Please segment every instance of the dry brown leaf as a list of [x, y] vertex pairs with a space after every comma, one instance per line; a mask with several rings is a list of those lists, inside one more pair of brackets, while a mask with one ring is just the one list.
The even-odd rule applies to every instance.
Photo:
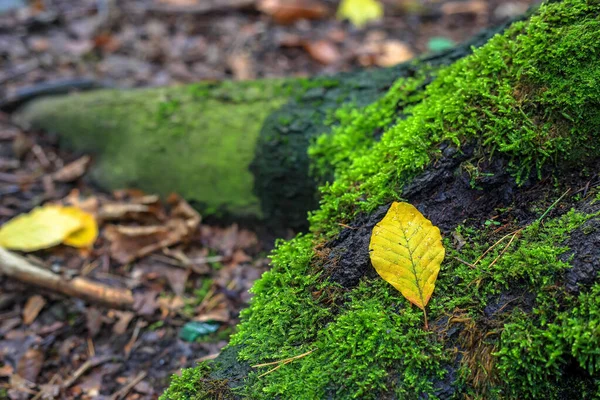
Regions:
[[89, 165], [91, 161], [91, 156], [86, 155], [64, 166], [60, 169], [52, 174], [53, 180], [60, 182], [71, 182], [76, 180], [83, 176], [86, 172]]
[[253, 62], [251, 56], [247, 53], [235, 53], [228, 57], [227, 62], [233, 73], [234, 78], [237, 80], [250, 80], [256, 78], [256, 74], [253, 67]]
[[221, 308], [199, 315], [193, 318], [194, 321], [203, 322], [207, 321], [228, 322], [230, 321], [230, 315], [227, 307], [221, 307]]
[[473, 15], [478, 18], [483, 19], [487, 18], [488, 10], [488, 6], [487, 2], [479, 0], [471, 0], [469, 1], [452, 1], [444, 3], [441, 7], [441, 11], [446, 15], [450, 16], [462, 14], [467, 14]]
[[10, 364], [6, 364], [1, 367], [0, 368], [0, 377], [8, 377], [14, 374], [14, 369]]
[[112, 310], [112, 313], [117, 317], [118, 321], [114, 325], [112, 329], [113, 333], [120, 335], [125, 333], [129, 324], [135, 315], [133, 312], [125, 311]]
[[375, 59], [376, 65], [383, 67], [388, 67], [396, 65], [407, 61], [413, 58], [414, 54], [406, 43], [400, 41], [394, 40], [390, 40], [381, 44], [381, 52]]
[[81, 198], [80, 193], [78, 189], [72, 189], [69, 193], [62, 201], [67, 205], [71, 205], [97, 217], [99, 205], [99, 201], [97, 197], [93, 196], [83, 199]]
[[45, 357], [44, 353], [39, 349], [33, 348], [29, 348], [23, 355], [18, 362], [16, 370], [16, 373], [21, 377], [32, 383], [36, 383], [37, 379], [42, 367]]
[[320, 19], [326, 17], [329, 13], [329, 9], [321, 1], [313, 0], [260, 0], [257, 6], [258, 9], [264, 13], [270, 16], [279, 24], [290, 24], [301, 19]]
[[171, 314], [176, 312], [183, 308], [186, 304], [183, 298], [179, 296], [174, 296], [173, 298], [161, 297], [157, 302], [161, 311], [161, 319], [165, 320], [164, 319]]
[[150, 206], [144, 204], [132, 203], [108, 203], [101, 206], [98, 212], [98, 217], [103, 220], [117, 220], [135, 218], [137, 214], [145, 213], [149, 213], [151, 210]]
[[36, 319], [40, 311], [42, 310], [46, 303], [46, 300], [42, 296], [38, 295], [34, 295], [29, 298], [26, 303], [23, 310], [23, 324], [30, 325]]
[[341, 59], [341, 54], [337, 48], [332, 42], [325, 40], [320, 40], [312, 42], [308, 41], [303, 44], [305, 49], [313, 59], [322, 64], [327, 65], [333, 64]]
[[[123, 264], [128, 263], [136, 259], [147, 255], [159, 249], [168, 247], [183, 241], [196, 231], [201, 219], [200, 215], [186, 202], [178, 196], [171, 195], [168, 200], [171, 207], [171, 213], [167, 221], [162, 225], [137, 226], [115, 225], [108, 225], [104, 232], [106, 238], [111, 242], [110, 249], [112, 258]], [[156, 198], [141, 197], [137, 199], [145, 202], [154, 201]]]

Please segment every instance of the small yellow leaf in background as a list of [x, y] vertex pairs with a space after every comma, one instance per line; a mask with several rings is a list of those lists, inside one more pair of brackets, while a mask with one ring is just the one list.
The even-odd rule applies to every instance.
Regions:
[[[378, 274], [402, 293], [404, 297], [424, 311], [427, 304], [433, 292], [438, 273], [445, 254], [445, 250], [442, 243], [440, 231], [413, 206], [407, 203], [394, 202], [383, 219], [374, 227], [370, 242], [370, 259]], [[427, 317], [425, 312], [425, 323], [427, 328]]]
[[63, 243], [76, 247], [90, 247], [95, 241], [98, 230], [96, 222], [93, 216], [74, 207], [65, 207], [50, 205], [49, 206], [39, 207], [27, 214], [17, 216], [0, 227], [0, 246], [9, 249], [24, 251], [34, 251], [52, 247]]
[[337, 11], [337, 17], [340, 19], [349, 19], [355, 26], [360, 27], [371, 21], [380, 19], [383, 15], [383, 5], [376, 0], [342, 0]]

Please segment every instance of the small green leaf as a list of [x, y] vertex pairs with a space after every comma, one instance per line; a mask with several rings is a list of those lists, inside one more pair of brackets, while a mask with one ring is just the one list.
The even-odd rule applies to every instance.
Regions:
[[194, 342], [198, 338], [216, 332], [219, 328], [221, 324], [217, 322], [210, 321], [206, 322], [191, 321], [185, 324], [181, 329], [179, 333], [179, 338], [187, 342]]

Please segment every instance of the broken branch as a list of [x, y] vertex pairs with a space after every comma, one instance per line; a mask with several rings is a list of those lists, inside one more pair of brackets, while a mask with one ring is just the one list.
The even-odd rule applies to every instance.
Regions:
[[35, 266], [30, 263], [25, 259], [5, 249], [0, 248], [0, 274], [16, 279], [24, 283], [37, 286], [67, 295], [84, 299], [92, 302], [105, 304], [113, 308], [132, 308], [134, 300], [131, 291], [127, 289], [113, 288], [104, 285], [81, 277], [77, 277], [70, 280], [52, 272]]

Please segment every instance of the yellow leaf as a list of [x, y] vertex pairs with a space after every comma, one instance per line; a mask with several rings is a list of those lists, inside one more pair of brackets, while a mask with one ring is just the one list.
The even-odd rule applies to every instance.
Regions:
[[62, 212], [69, 214], [78, 219], [81, 223], [81, 228], [70, 234], [64, 239], [63, 244], [74, 247], [81, 248], [88, 248], [93, 245], [98, 235], [98, 227], [94, 216], [76, 207], [64, 207]]
[[404, 297], [424, 311], [427, 304], [433, 292], [438, 273], [445, 254], [445, 250], [442, 243], [440, 231], [413, 206], [407, 203], [394, 202], [383, 219], [374, 227], [370, 242], [370, 259], [378, 274], [402, 293]]
[[51, 206], [38, 207], [29, 213], [18, 216], [3, 225], [0, 229], [0, 246], [9, 249], [25, 251], [33, 251], [52, 247], [64, 242], [68, 238], [77, 232], [74, 241], [75, 245], [84, 242], [79, 236], [79, 231], [83, 230], [82, 234], [88, 242], [91, 235], [89, 232], [93, 230], [98, 231], [93, 220], [94, 229], [90, 227], [89, 217], [94, 217], [73, 207]]
[[371, 21], [380, 19], [383, 15], [383, 5], [376, 0], [342, 0], [337, 11], [337, 15], [339, 19], [349, 19], [355, 26], [360, 27]]

